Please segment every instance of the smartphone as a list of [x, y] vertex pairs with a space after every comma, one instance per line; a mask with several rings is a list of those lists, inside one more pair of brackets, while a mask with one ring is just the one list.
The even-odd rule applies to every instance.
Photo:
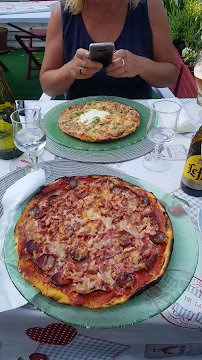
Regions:
[[115, 47], [114, 43], [110, 42], [107, 42], [103, 43], [91, 43], [89, 46], [90, 59], [93, 61], [95, 61], [99, 62], [103, 64], [103, 67], [107, 67], [112, 61], [112, 57], [115, 49]]

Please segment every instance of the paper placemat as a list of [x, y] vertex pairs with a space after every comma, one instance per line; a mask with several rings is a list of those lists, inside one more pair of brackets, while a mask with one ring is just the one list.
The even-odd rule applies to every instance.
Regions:
[[135, 144], [122, 148], [113, 150], [105, 151], [91, 151], [77, 150], [60, 145], [51, 140], [52, 139], [47, 138], [46, 149], [53, 154], [67, 159], [78, 161], [86, 162], [105, 163], [119, 162], [131, 160], [142, 156], [148, 153], [154, 149], [154, 143], [153, 143], [147, 139], [145, 139]]

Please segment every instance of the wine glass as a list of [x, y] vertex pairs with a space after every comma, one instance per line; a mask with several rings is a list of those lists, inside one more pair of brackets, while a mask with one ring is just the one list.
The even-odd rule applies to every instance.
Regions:
[[178, 122], [180, 111], [182, 107], [179, 103], [171, 100], [161, 100], [154, 102], [151, 108], [149, 121], [146, 128], [147, 136], [149, 140], [155, 143], [155, 150], [151, 153], [146, 155], [143, 160], [143, 165], [148, 169], [152, 171], [162, 172], [167, 170], [170, 166], [170, 162], [163, 157], [162, 152], [164, 148], [164, 143], [172, 141], [176, 134], [178, 126]]
[[198, 91], [197, 92], [197, 104], [201, 106], [202, 106], [202, 51], [199, 51], [194, 67], [194, 74], [195, 80], [197, 87]]
[[41, 115], [41, 110], [40, 106], [35, 106], [33, 107], [27, 107], [16, 111], [11, 114], [11, 119], [13, 127], [13, 132], [14, 142], [17, 148], [23, 152], [28, 153], [31, 161], [31, 165], [25, 167], [25, 172], [31, 172], [36, 170], [40, 168], [40, 164], [38, 161], [38, 157], [43, 150], [45, 146], [46, 142], [46, 135], [43, 127]]

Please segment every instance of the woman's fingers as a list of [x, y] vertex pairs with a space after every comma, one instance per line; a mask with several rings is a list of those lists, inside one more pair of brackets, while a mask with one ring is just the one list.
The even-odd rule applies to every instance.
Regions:
[[83, 49], [78, 49], [72, 61], [73, 63], [73, 67], [74, 77], [77, 79], [85, 79], [91, 77], [103, 67], [102, 64], [94, 61], [91, 61], [89, 57], [89, 53], [87, 50]]
[[106, 73], [108, 76], [119, 77], [126, 77], [127, 75], [127, 69], [125, 65], [126, 61], [125, 58], [119, 58], [115, 60], [114, 60], [112, 64], [109, 65], [106, 69]]
[[116, 52], [113, 56], [112, 62], [106, 69], [106, 75], [119, 78], [124, 77], [133, 77], [137, 75], [137, 68], [136, 64], [137, 56], [134, 54], [126, 50], [121, 49]]

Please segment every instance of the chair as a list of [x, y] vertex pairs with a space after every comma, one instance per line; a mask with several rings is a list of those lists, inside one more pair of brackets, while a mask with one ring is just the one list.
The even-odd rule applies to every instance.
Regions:
[[155, 92], [158, 97], [161, 98], [175, 98], [175, 96], [171, 90], [167, 87], [161, 88], [152, 87], [152, 88]]
[[[41, 68], [41, 62], [36, 58], [34, 53], [37, 52], [44, 52], [45, 48], [45, 46], [38, 47], [34, 46], [33, 45], [33, 41], [34, 39], [38, 39], [44, 41], [45, 42], [47, 29], [43, 28], [41, 29], [37, 29], [29, 28], [29, 32], [22, 32], [15, 35], [15, 38], [28, 55], [27, 74], [27, 79], [30, 79], [31, 71], [32, 70], [40, 70]], [[55, 4], [55, 0], [53, 2], [53, 7], [51, 4], [50, 6], [50, 10], [51, 12], [53, 8]], [[34, 65], [31, 65], [33, 61]], [[43, 0], [41, 1], [45, 1], [47, 0]], [[28, 0], [31, 1], [33, 0]], [[28, 41], [28, 46], [27, 44]]]
[[7, 71], [8, 69], [4, 63], [0, 60], [0, 71], [2, 67], [3, 71]]
[[173, 86], [169, 88], [176, 97], [181, 98], [195, 98], [197, 95], [197, 89], [194, 78], [190, 70], [188, 65], [185, 65], [176, 47], [174, 45], [174, 49], [178, 60], [179, 68], [178, 73], [178, 77], [176, 82]]
[[[41, 68], [41, 64], [35, 56], [34, 52], [42, 52], [46, 49], [45, 48], [44, 46], [40, 47], [34, 47], [32, 41], [37, 38], [43, 41], [45, 41], [46, 37], [46, 29], [35, 29], [29, 28], [29, 33], [23, 32], [20, 33], [15, 35], [15, 37], [18, 42], [28, 55], [27, 72], [27, 79], [30, 79], [31, 71], [32, 70], [40, 70]], [[28, 45], [24, 42], [28, 40]], [[31, 65], [33, 61], [34, 65]]]
[[197, 89], [195, 81], [193, 76], [190, 70], [188, 65], [182, 65], [179, 73], [178, 78], [173, 90], [174, 95], [179, 98], [196, 98], [197, 94]]
[[197, 94], [197, 89], [194, 78], [190, 70], [188, 65], [185, 65], [176, 47], [174, 45], [174, 48], [178, 62], [179, 67], [178, 72], [178, 77], [176, 83], [172, 86], [168, 88], [153, 88], [153, 89], [160, 98], [170, 98], [174, 97], [181, 98], [196, 98]]

